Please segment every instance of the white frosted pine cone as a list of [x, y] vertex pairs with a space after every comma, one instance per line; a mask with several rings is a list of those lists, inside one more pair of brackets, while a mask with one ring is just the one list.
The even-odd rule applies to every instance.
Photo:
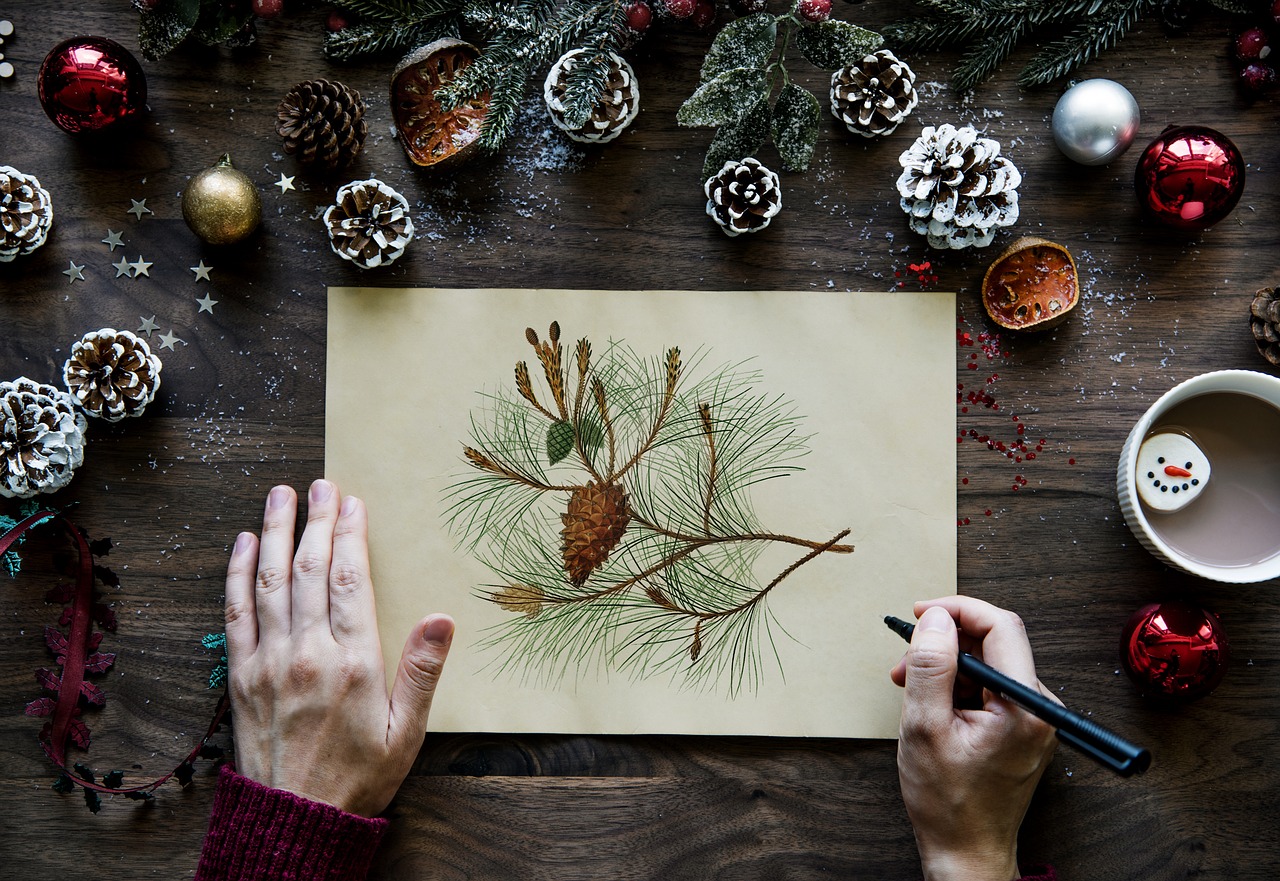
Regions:
[[731, 237], [744, 233], [754, 233], [766, 228], [782, 206], [779, 176], [751, 157], [738, 161], [727, 161], [719, 172], [706, 181], [704, 190], [708, 200], [706, 207], [707, 214]]
[[832, 114], [846, 126], [850, 132], [869, 138], [888, 135], [893, 132], [917, 106], [918, 95], [914, 88], [914, 72], [888, 50], [880, 50], [863, 57], [857, 64], [848, 66], [834, 72], [831, 81], [830, 97]]
[[587, 52], [583, 49], [575, 49], [565, 54], [552, 66], [544, 82], [543, 93], [552, 123], [574, 140], [585, 143], [606, 143], [616, 138], [634, 121], [639, 111], [639, 89], [634, 71], [626, 60], [616, 53], [608, 53], [609, 68], [605, 89], [584, 125], [577, 128], [567, 123], [565, 99], [571, 73]]
[[929, 245], [936, 248], [985, 247], [991, 243], [997, 230], [1015, 224], [1019, 215], [1017, 188], [1021, 182], [1020, 172], [1007, 157], [1000, 156], [1001, 145], [993, 139], [981, 137], [971, 125], [960, 128], [946, 124], [939, 126], [926, 126], [913, 145], [899, 156], [903, 171], [897, 181], [901, 207], [909, 215], [911, 230], [927, 236]]
[[325, 211], [323, 218], [333, 251], [341, 257], [366, 270], [389, 264], [401, 256], [413, 237], [414, 229], [407, 200], [393, 188], [376, 179], [351, 181], [338, 190], [334, 204]]
[[52, 493], [67, 485], [84, 458], [86, 419], [76, 408], [70, 395], [54, 387], [22, 377], [16, 380], [0, 382], [0, 496], [11, 498], [30, 498], [42, 493]]
[[106, 328], [89, 333], [73, 344], [69, 359], [64, 363], [63, 373], [65, 385], [76, 403], [91, 415], [113, 423], [131, 416], [140, 416], [155, 397], [160, 385], [161, 361], [150, 349], [146, 341], [131, 332]]
[[45, 243], [53, 219], [53, 210], [50, 194], [40, 184], [38, 179], [5, 165], [0, 165], [0, 262], [10, 262], [18, 256], [29, 254]]

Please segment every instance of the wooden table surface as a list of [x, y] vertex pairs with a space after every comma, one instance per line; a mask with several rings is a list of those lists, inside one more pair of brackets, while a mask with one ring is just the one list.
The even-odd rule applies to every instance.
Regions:
[[[93, 537], [111, 536], [120, 589], [108, 592], [120, 623], [103, 645], [119, 657], [104, 681], [108, 706], [87, 716], [95, 735], [88, 764], [140, 776], [170, 770], [200, 736], [217, 697], [204, 684], [215, 659], [199, 638], [221, 630], [222, 573], [235, 532], [256, 526], [267, 489], [281, 481], [302, 488], [323, 470], [326, 285], [886, 290], [911, 263], [931, 260], [939, 288], [960, 290], [958, 333], [990, 332], [975, 290], [995, 251], [933, 253], [909, 230], [896, 198], [897, 158], [926, 123], [973, 123], [1000, 141], [1023, 173], [1020, 221], [1006, 234], [1042, 234], [1072, 248], [1086, 284], [1082, 306], [1053, 334], [956, 349], [957, 383], [990, 391], [1001, 407], [957, 410], [958, 428], [1013, 441], [1018, 421], [1044, 448], [1035, 461], [1015, 463], [971, 440], [958, 446], [959, 590], [1019, 611], [1036, 646], [1040, 674], [1070, 704], [1151, 745], [1156, 761], [1146, 776], [1125, 781], [1060, 748], [1023, 828], [1022, 856], [1054, 862], [1065, 879], [1273, 878], [1280, 859], [1280, 608], [1274, 583], [1233, 588], [1178, 574], [1157, 563], [1127, 531], [1114, 495], [1115, 463], [1127, 431], [1153, 399], [1184, 378], [1221, 367], [1273, 371], [1256, 353], [1246, 325], [1251, 292], [1277, 280], [1275, 100], [1248, 105], [1237, 96], [1227, 55], [1228, 19], [1208, 12], [1189, 35], [1170, 39], [1152, 21], [1084, 71], [1125, 82], [1143, 108], [1139, 149], [1169, 123], [1203, 123], [1230, 134], [1250, 164], [1242, 203], [1218, 228], [1188, 239], [1143, 220], [1131, 184], [1137, 148], [1104, 169], [1074, 166], [1055, 149], [1048, 123], [1059, 89], [1020, 93], [1013, 82], [1026, 50], [969, 100], [958, 101], [944, 85], [954, 56], [913, 58], [923, 99], [913, 118], [888, 140], [866, 143], [824, 121], [812, 171], [784, 176], [785, 209], [766, 233], [729, 240], [704, 215], [698, 171], [710, 132], [677, 128], [674, 111], [692, 88], [709, 37], [679, 29], [649, 40], [635, 54], [644, 110], [630, 132], [602, 150], [574, 147], [550, 128], [535, 88], [505, 153], [439, 177], [412, 170], [391, 133], [387, 85], [392, 58], [338, 67], [321, 57], [321, 10], [297, 12], [262, 28], [258, 47], [242, 53], [184, 48], [146, 68], [151, 112], [136, 134], [88, 145], [50, 124], [36, 99], [36, 70], [47, 49], [68, 35], [104, 33], [138, 53], [136, 16], [125, 3], [7, 2], [0, 10], [17, 28], [2, 50], [18, 72], [0, 85], [0, 162], [36, 175], [53, 195], [57, 216], [49, 243], [0, 270], [0, 375], [56, 382], [71, 342], [97, 327], [136, 328], [146, 316], [183, 341], [164, 351], [163, 393], [143, 419], [91, 426], [88, 459], [70, 488], [55, 497]], [[385, 879], [914, 879], [919, 865], [897, 785], [893, 742], [743, 738], [431, 735], [391, 812], [395, 824], [374, 876]], [[39, 694], [32, 671], [50, 662], [40, 634], [59, 614], [42, 596], [54, 582], [47, 538], [28, 544], [22, 576], [4, 584], [0, 644], [0, 854], [6, 878], [190, 878], [215, 788], [207, 761], [189, 792], [170, 784], [150, 807], [118, 799], [91, 817], [78, 796], [59, 796], [24, 704]], [[1236, 656], [1226, 682], [1208, 699], [1170, 711], [1145, 704], [1119, 670], [1116, 644], [1127, 616], [1145, 602], [1175, 598], [1201, 603], [1219, 613]], [[293, 83], [323, 75], [359, 88], [369, 102], [370, 141], [346, 177], [302, 173], [274, 134], [274, 107]], [[343, 181], [373, 175], [389, 182], [413, 204], [418, 239], [391, 269], [364, 275], [331, 255], [318, 215]], [[189, 177], [228, 151], [261, 188], [266, 215], [260, 233], [232, 250], [202, 246], [182, 223], [179, 198]], [[897, 3], [872, 1], [836, 8], [836, 14], [874, 27], [894, 18]], [[832, 377], [832, 392], [854, 408], [868, 376]], [[112, 277], [120, 253], [153, 262], [149, 278]], [[799, 79], [825, 97], [825, 76], [798, 62]], [[126, 248], [111, 255], [101, 238], [122, 229]], [[212, 265], [211, 284], [196, 283], [188, 266]], [[133, 198], [155, 211], [140, 221], [126, 213]], [[87, 269], [73, 286], [62, 273], [72, 259]], [[273, 182], [296, 174], [297, 191], [280, 194]], [[197, 296], [218, 300], [214, 313], [197, 313]]]

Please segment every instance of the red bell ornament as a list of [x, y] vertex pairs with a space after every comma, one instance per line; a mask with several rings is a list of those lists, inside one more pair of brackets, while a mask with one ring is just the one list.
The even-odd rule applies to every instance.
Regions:
[[1225, 675], [1229, 659], [1229, 646], [1219, 621], [1210, 611], [1185, 603], [1172, 601], [1146, 605], [1135, 612], [1125, 626], [1120, 647], [1122, 664], [1128, 674], [1145, 696], [1174, 701], [1195, 699], [1207, 695], [1219, 685]]
[[65, 40], [54, 47], [42, 62], [38, 77], [38, 92], [40, 103], [51, 120], [62, 129], [72, 134], [104, 131], [141, 116], [146, 106], [147, 88], [145, 75], [136, 58], [123, 46], [107, 38], [95, 36], [80, 36]]
[[1169, 126], [1145, 150], [1139, 160], [1135, 174], [1135, 188], [1139, 201], [1150, 216], [1174, 228], [1191, 231], [1205, 229], [1222, 220], [1234, 209], [1243, 191], [1245, 179], [1245, 163], [1239, 150], [1225, 135], [1213, 129], [1201, 126]]

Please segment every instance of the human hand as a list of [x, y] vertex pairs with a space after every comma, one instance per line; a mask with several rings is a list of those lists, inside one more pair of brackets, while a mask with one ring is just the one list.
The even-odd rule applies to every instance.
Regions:
[[966, 650], [1000, 671], [1056, 700], [1037, 680], [1031, 648], [1019, 617], [973, 597], [953, 596], [914, 604], [918, 622], [908, 652], [890, 674], [895, 683], [906, 688], [901, 718], [898, 760], [901, 790], [914, 829], [926, 881], [1010, 881], [1019, 877], [1016, 836], [1037, 784], [1051, 758], [1056, 742], [1053, 727], [999, 696], [984, 690], [981, 709], [958, 709], [954, 702], [959, 650]]
[[226, 580], [226, 633], [237, 767], [240, 773], [260, 783], [365, 816], [375, 816], [387, 806], [409, 770], [423, 741], [429, 708], [453, 635], [454, 623], [447, 615], [431, 615], [419, 622], [406, 643], [391, 692], [387, 693], [368, 558], [367, 513], [363, 502], [351, 495], [341, 500], [336, 485], [320, 479], [310, 487], [306, 527], [295, 554], [293, 540], [298, 498], [289, 486], [275, 486], [267, 499], [261, 541], [250, 531], [237, 536]]

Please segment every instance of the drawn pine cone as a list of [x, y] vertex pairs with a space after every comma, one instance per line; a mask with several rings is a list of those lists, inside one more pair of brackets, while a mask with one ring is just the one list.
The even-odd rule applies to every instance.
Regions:
[[341, 257], [367, 269], [389, 264], [401, 256], [413, 237], [414, 229], [407, 200], [395, 190], [377, 179], [349, 182], [337, 191], [335, 204], [330, 206], [323, 216], [333, 251]]
[[131, 332], [106, 328], [87, 334], [72, 346], [71, 353], [63, 368], [64, 381], [75, 402], [90, 415], [112, 422], [132, 416], [139, 416], [154, 398], [160, 385], [161, 360], [150, 349], [146, 341]]
[[897, 182], [901, 207], [910, 217], [911, 230], [927, 236], [929, 245], [936, 248], [985, 247], [991, 243], [998, 228], [1010, 226], [1017, 221], [1019, 214], [1017, 188], [1022, 181], [1019, 171], [1008, 158], [1000, 156], [1000, 144], [996, 140], [981, 137], [971, 125], [960, 128], [946, 124], [939, 126], [926, 126], [913, 145], [899, 156], [903, 171]]
[[277, 107], [277, 132], [284, 140], [285, 153], [296, 155], [300, 162], [332, 171], [351, 163], [361, 151], [368, 132], [367, 122], [363, 119], [365, 104], [358, 92], [340, 83], [320, 79], [296, 84]]
[[591, 480], [586, 486], [575, 489], [570, 498], [567, 511], [561, 518], [563, 526], [561, 533], [564, 567], [573, 585], [582, 586], [593, 571], [603, 564], [622, 538], [630, 519], [628, 496], [620, 485], [600, 485]]
[[706, 213], [731, 237], [744, 233], [754, 233], [766, 228], [782, 206], [779, 176], [753, 158], [745, 158], [739, 162], [728, 161], [717, 174], [707, 180], [704, 189], [707, 199]]
[[30, 498], [38, 494], [55, 492], [69, 483], [84, 457], [86, 419], [77, 409], [70, 395], [54, 387], [22, 377], [13, 381], [0, 382], [0, 496], [11, 498]]
[[1280, 366], [1280, 298], [1275, 287], [1269, 287], [1258, 290], [1251, 306], [1251, 329], [1259, 352], [1271, 365]]
[[566, 108], [564, 100], [571, 78], [571, 73], [588, 50], [575, 49], [562, 56], [551, 68], [544, 83], [544, 96], [552, 122], [573, 140], [586, 143], [606, 143], [616, 138], [634, 121], [639, 111], [639, 89], [634, 71], [626, 60], [612, 51], [606, 56], [610, 65], [604, 92], [594, 107], [585, 125], [576, 128], [565, 121]]
[[45, 243], [53, 219], [53, 210], [50, 195], [40, 184], [38, 179], [8, 166], [0, 165], [0, 262], [10, 262], [20, 255], [27, 255]]
[[893, 132], [918, 104], [918, 95], [914, 88], [914, 72], [888, 50], [880, 50], [863, 57], [859, 63], [842, 68], [832, 75], [830, 93], [831, 113], [853, 133], [869, 138], [888, 135]]

